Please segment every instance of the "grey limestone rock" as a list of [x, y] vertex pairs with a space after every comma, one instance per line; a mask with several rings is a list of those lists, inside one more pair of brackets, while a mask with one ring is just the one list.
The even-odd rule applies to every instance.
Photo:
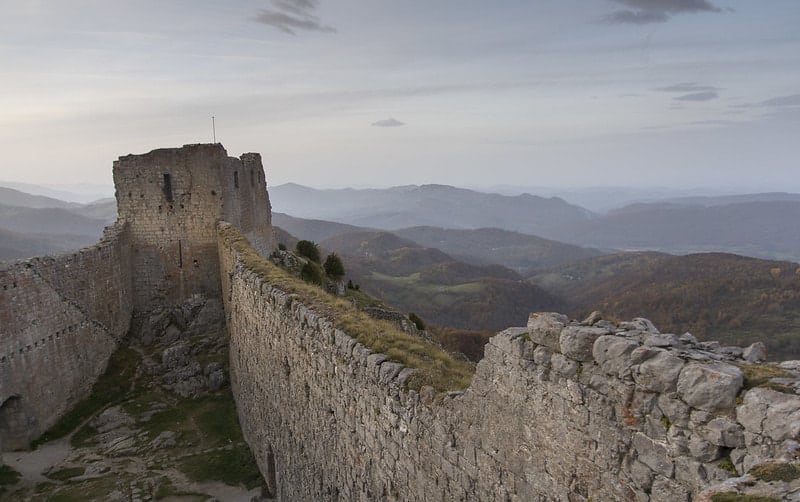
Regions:
[[639, 461], [646, 465], [655, 472], [667, 477], [671, 477], [673, 473], [674, 467], [665, 444], [653, 440], [640, 432], [636, 432], [633, 437], [633, 446], [637, 452]]
[[650, 391], [657, 392], [670, 392], [676, 390], [678, 378], [684, 365], [684, 361], [669, 352], [659, 352], [634, 368], [633, 372], [633, 377], [638, 386]]
[[741, 371], [734, 366], [722, 363], [692, 363], [685, 366], [679, 376], [677, 385], [678, 393], [686, 403], [701, 410], [714, 411], [722, 409], [733, 408], [737, 395], [743, 384], [743, 376]]
[[652, 334], [657, 334], [660, 332], [658, 330], [651, 321], [645, 318], [635, 318], [629, 322], [623, 322], [619, 324], [619, 327], [624, 330], [635, 331], [641, 331]]
[[612, 335], [605, 335], [597, 338], [593, 346], [593, 356], [595, 360], [601, 367], [606, 374], [615, 375], [621, 377], [630, 371], [630, 353], [640, 345], [635, 341]]
[[592, 311], [581, 323], [582, 325], [589, 326], [593, 325], [602, 319], [602, 314], [598, 311]]
[[677, 335], [671, 334], [653, 333], [649, 333], [645, 336], [644, 343], [645, 346], [654, 347], [675, 347], [679, 348], [683, 346], [683, 344]]
[[578, 371], [579, 363], [578, 363], [563, 355], [557, 353], [552, 356], [551, 362], [553, 370], [568, 378], [572, 378], [576, 376]]
[[560, 332], [569, 321], [568, 317], [562, 314], [547, 312], [541, 312], [539, 313], [531, 313], [527, 325], [529, 335], [532, 341], [538, 344], [543, 345], [555, 351], [560, 351]]
[[715, 445], [730, 448], [735, 448], [744, 447], [744, 430], [742, 426], [726, 417], [716, 417], [711, 420], [704, 426], [699, 429], [699, 434], [706, 440]]
[[761, 342], [756, 342], [746, 348], [743, 352], [742, 356], [746, 361], [751, 362], [760, 362], [765, 361], [767, 357], [767, 353], [765, 345]]
[[191, 348], [189, 344], [185, 343], [181, 343], [167, 348], [162, 351], [162, 363], [165, 369], [171, 370], [188, 364], [191, 354]]
[[562, 329], [559, 339], [561, 352], [566, 356], [579, 361], [591, 361], [594, 343], [599, 336], [611, 334], [608, 330], [596, 327], [578, 326], [568, 326]]

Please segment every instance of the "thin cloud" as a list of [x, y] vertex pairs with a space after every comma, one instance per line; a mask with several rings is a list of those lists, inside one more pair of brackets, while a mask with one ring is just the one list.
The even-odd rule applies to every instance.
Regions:
[[675, 100], [682, 101], [691, 101], [696, 102], [707, 101], [719, 98], [718, 92], [714, 91], [705, 91], [703, 92], [698, 92], [686, 94], [672, 98]]
[[261, 9], [254, 19], [254, 21], [273, 27], [287, 34], [296, 35], [298, 31], [315, 31], [327, 33], [335, 33], [336, 29], [322, 23], [314, 13], [318, 5], [318, 0], [272, 0], [273, 9]]
[[724, 10], [707, 0], [610, 0], [628, 8], [613, 11], [602, 19], [606, 22], [613, 24], [638, 24], [661, 23], [668, 21], [671, 17], [677, 14], [685, 14], [711, 12], [720, 13]]
[[695, 82], [683, 82], [685, 83], [680, 83], [669, 86], [661, 87], [655, 89], [656, 91], [665, 92], [686, 93], [699, 92], [718, 91], [719, 88], [712, 86], [704, 85], [700, 85]]
[[389, 118], [374, 122], [370, 125], [377, 127], [398, 127], [403, 126], [406, 124], [400, 121], [393, 118]]
[[800, 106], [800, 94], [790, 95], [777, 97], [766, 100], [759, 103], [759, 106], [772, 107], [789, 107]]
[[737, 121], [727, 120], [702, 120], [698, 121], [689, 122], [688, 125], [693, 126], [725, 126], [737, 124]]

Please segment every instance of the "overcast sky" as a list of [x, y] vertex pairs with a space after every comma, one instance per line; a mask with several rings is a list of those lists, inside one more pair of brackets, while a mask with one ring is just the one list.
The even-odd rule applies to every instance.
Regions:
[[233, 156], [252, 150], [262, 153], [271, 185], [291, 181], [314, 186], [381, 186], [435, 182], [465, 186], [517, 185], [566, 186], [622, 185], [800, 191], [800, 0], [264, 0], [258, 1], [150, 0], [0, 0], [0, 179], [33, 182], [111, 182], [111, 164], [119, 155], [212, 140], [211, 115], [216, 117], [217, 138]]

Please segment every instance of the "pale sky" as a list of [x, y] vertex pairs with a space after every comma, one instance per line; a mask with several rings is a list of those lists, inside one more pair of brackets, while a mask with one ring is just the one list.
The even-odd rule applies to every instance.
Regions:
[[589, 186], [620, 185], [800, 191], [800, 1], [796, 0], [246, 0], [229, 2], [200, 0], [0, 0], [0, 179], [38, 183], [111, 182], [111, 164], [119, 155], [212, 140], [211, 115], [216, 117], [217, 138], [232, 156], [255, 150], [263, 155], [270, 184], [293, 182], [314, 186], [385, 186], [403, 184]]

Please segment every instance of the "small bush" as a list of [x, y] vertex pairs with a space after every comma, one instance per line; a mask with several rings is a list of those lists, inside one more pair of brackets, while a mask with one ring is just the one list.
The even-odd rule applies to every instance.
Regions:
[[6, 486], [13, 485], [17, 483], [21, 476], [20, 474], [8, 465], [0, 465], [0, 486]]
[[318, 285], [322, 285], [324, 281], [323, 273], [320, 267], [314, 263], [308, 262], [303, 265], [300, 271], [300, 276], [305, 282]]
[[343, 263], [340, 257], [334, 253], [330, 253], [327, 257], [324, 264], [324, 268], [326, 275], [330, 278], [335, 281], [339, 281], [345, 274]]
[[316, 263], [320, 263], [320, 254], [319, 250], [317, 246], [314, 242], [307, 240], [300, 240], [296, 245], [296, 253], [300, 256], [304, 257]]
[[278, 245], [278, 249], [282, 251], [285, 251], [287, 249], [285, 244], [283, 243], [279, 243]]
[[408, 316], [409, 318], [414, 324], [418, 330], [424, 330], [426, 329], [424, 321], [418, 316], [415, 313], [411, 312]]

